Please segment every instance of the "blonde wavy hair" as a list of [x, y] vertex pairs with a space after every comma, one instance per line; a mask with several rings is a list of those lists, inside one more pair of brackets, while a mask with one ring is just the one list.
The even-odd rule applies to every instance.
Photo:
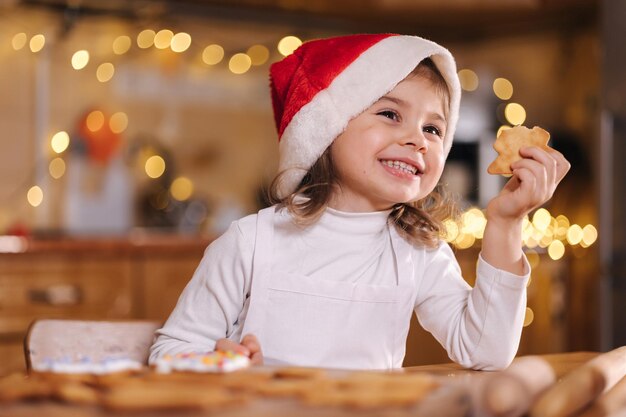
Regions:
[[[459, 212], [456, 198], [447, 193], [443, 184], [439, 183], [431, 193], [423, 199], [413, 202], [395, 204], [389, 216], [389, 221], [407, 241], [418, 246], [437, 247], [445, 233], [444, 219], [457, 217]], [[337, 179], [331, 154], [329, 146], [308, 171], [294, 192], [280, 199], [278, 192], [282, 177], [287, 171], [279, 172], [270, 185], [268, 199], [271, 204], [276, 204], [287, 209], [295, 219], [296, 223], [305, 226], [314, 223], [324, 211], [337, 184]], [[430, 58], [426, 58], [407, 77], [418, 76], [425, 77], [430, 80], [446, 102], [444, 108], [448, 109], [449, 94], [445, 80]]]

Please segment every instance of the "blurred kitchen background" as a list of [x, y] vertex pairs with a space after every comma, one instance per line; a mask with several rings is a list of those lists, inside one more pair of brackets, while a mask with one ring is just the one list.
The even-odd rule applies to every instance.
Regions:
[[[233, 221], [266, 205], [263, 192], [276, 170], [277, 143], [269, 93], [268, 67], [308, 39], [359, 32], [398, 32], [426, 37], [445, 45], [455, 55], [464, 91], [460, 123], [443, 180], [462, 198], [463, 216], [459, 222], [449, 221], [447, 239], [454, 246], [467, 280], [471, 283], [485, 221], [482, 210], [505, 180], [485, 173], [494, 155], [492, 145], [499, 131], [513, 125], [540, 126], [551, 132], [551, 145], [565, 154], [574, 166], [550, 203], [530, 216], [524, 230], [524, 248], [534, 268], [520, 354], [606, 349], [626, 343], [626, 259], [624, 214], [626, 138], [626, 2], [619, 0], [130, 0], [0, 0], [0, 354], [7, 359], [0, 372], [22, 368], [21, 343], [31, 320], [42, 317], [109, 319], [165, 319], [197, 264], [206, 245]], [[415, 324], [408, 344], [407, 365], [447, 361], [444, 352]]]

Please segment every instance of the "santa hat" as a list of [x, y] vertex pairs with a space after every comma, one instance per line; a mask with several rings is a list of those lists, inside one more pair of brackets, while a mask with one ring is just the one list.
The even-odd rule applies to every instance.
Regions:
[[281, 178], [277, 194], [282, 198], [294, 192], [306, 173], [338, 135], [342, 133], [350, 120], [360, 114], [404, 79], [425, 58], [430, 57], [446, 81], [450, 95], [450, 103], [444, 146], [446, 155], [450, 149], [457, 121], [461, 92], [454, 59], [448, 50], [433, 42], [419, 37], [393, 34], [359, 34], [311, 41], [303, 44], [292, 54], [270, 67], [270, 78], [274, 115], [279, 137], [279, 172], [286, 171]]

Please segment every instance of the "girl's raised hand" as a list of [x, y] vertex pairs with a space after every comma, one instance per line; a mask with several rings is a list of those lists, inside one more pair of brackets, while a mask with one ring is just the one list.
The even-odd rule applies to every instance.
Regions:
[[248, 334], [243, 337], [240, 343], [225, 338], [217, 340], [215, 350], [224, 352], [228, 351], [232, 351], [249, 357], [252, 365], [263, 365], [263, 357], [260, 344], [257, 338], [252, 334]]
[[511, 178], [496, 197], [490, 201], [487, 207], [487, 218], [512, 221], [519, 221], [531, 211], [547, 202], [552, 196], [557, 186], [570, 169], [570, 164], [560, 152], [550, 148], [546, 150], [538, 147], [526, 147], [520, 149], [520, 155], [524, 158], [511, 164], [511, 169], [513, 173]]

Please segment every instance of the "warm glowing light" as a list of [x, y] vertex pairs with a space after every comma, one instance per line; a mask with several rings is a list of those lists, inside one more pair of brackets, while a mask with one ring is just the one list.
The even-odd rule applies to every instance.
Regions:
[[269, 52], [268, 48], [262, 45], [253, 45], [248, 49], [246, 53], [250, 57], [252, 64], [256, 66], [263, 65], [269, 58]]
[[534, 213], [532, 221], [534, 227], [541, 231], [545, 231], [550, 224], [551, 220], [551, 216], [549, 212], [544, 208], [540, 208]]
[[479, 80], [477, 74], [473, 71], [469, 69], [461, 69], [458, 73], [459, 80], [461, 84], [462, 89], [466, 91], [474, 91], [478, 88], [479, 84]]
[[279, 41], [277, 48], [279, 52], [284, 56], [290, 55], [294, 51], [302, 44], [302, 41], [298, 38], [294, 36], [286, 36]]
[[108, 82], [112, 78], [115, 72], [115, 68], [113, 64], [106, 62], [108, 63], [103, 63], [97, 67], [96, 76], [98, 80], [98, 81], [103, 82], [101, 83]]
[[597, 240], [598, 234], [597, 230], [593, 225], [589, 224], [583, 228], [583, 234], [582, 241], [586, 246], [590, 246], [591, 245]]
[[565, 251], [565, 247], [563, 243], [559, 240], [554, 240], [548, 247], [548, 254], [552, 260], [557, 260], [561, 259], [564, 255]]
[[63, 131], [58, 131], [60, 132], [55, 133], [51, 139], [51, 147], [55, 153], [59, 154], [65, 151], [68, 147], [70, 142], [70, 138], [67, 132]]
[[154, 43], [155, 38], [156, 34], [154, 30], [149, 29], [145, 29], [138, 34], [137, 39], [137, 44], [139, 48], [146, 49], [151, 47]]
[[126, 130], [128, 123], [128, 119], [127, 115], [123, 112], [117, 112], [111, 116], [109, 123], [110, 130], [114, 133], [120, 133]]
[[567, 238], [567, 232], [570, 226], [570, 224], [569, 220], [566, 216], [562, 215], [560, 215], [556, 217], [556, 219], [557, 227], [555, 231], [555, 236], [557, 239], [564, 240]]
[[58, 179], [62, 177], [65, 173], [66, 169], [66, 165], [63, 159], [59, 157], [57, 157], [52, 160], [49, 165], [49, 172], [51, 176], [55, 179]]
[[113, 52], [117, 55], [121, 55], [125, 53], [130, 49], [131, 45], [132, 42], [130, 37], [125, 35], [122, 35], [117, 37], [114, 41], [112, 45]]
[[171, 30], [167, 29], [163, 29], [156, 33], [154, 40], [154, 46], [159, 49], [165, 49], [170, 47], [172, 39], [174, 34]]
[[533, 322], [534, 318], [534, 313], [532, 309], [528, 307], [527, 306], [525, 313], [524, 321], [523, 323], [523, 327], [527, 327], [528, 326]]
[[202, 58], [204, 63], [208, 65], [214, 65], [222, 61], [224, 54], [224, 50], [221, 46], [216, 44], [213, 44], [206, 47], [203, 51]]
[[569, 228], [567, 232], [567, 240], [570, 245], [576, 245], [580, 243], [583, 237], [583, 230], [579, 225], [575, 224], [574, 224], [569, 227]]
[[539, 242], [531, 236], [528, 236], [524, 241], [525, 245], [529, 248], [533, 248], [537, 247]]
[[105, 120], [103, 112], [98, 110], [96, 110], [89, 113], [86, 119], [86, 126], [90, 131], [95, 132], [99, 130], [103, 127]]
[[191, 36], [187, 33], [181, 32], [174, 35], [171, 40], [170, 45], [172, 51], [179, 53], [186, 51], [190, 47], [192, 40]]
[[544, 235], [540, 237], [539, 242], [539, 246], [543, 248], [549, 247], [554, 239], [551, 235]]
[[470, 234], [477, 238], [482, 239], [486, 223], [486, 220], [481, 210], [477, 208], [471, 208], [464, 213], [461, 217], [462, 224], [461, 229], [461, 233]]
[[229, 61], [229, 70], [235, 74], [242, 74], [246, 72], [250, 69], [251, 65], [251, 60], [249, 56], [243, 53], [238, 53], [233, 55]]
[[447, 219], [444, 221], [445, 233], [445, 240], [448, 242], [453, 242], [458, 236], [459, 232], [459, 228], [456, 222], [451, 219]]
[[157, 155], [153, 155], [146, 160], [145, 167], [145, 171], [147, 175], [151, 178], [159, 178], [164, 172], [166, 168], [165, 162], [163, 158]]
[[80, 70], [84, 68], [88, 63], [90, 58], [89, 53], [88, 51], [84, 50], [80, 50], [76, 52], [73, 55], [71, 60], [72, 66], [75, 70]]
[[506, 130], [511, 129], [511, 126], [503, 125], [501, 125], [496, 134], [496, 138], [499, 137], [502, 132]]
[[14, 35], [12, 39], [12, 46], [14, 50], [21, 50], [26, 45], [27, 39], [27, 35], [24, 33], [19, 33], [15, 35]]
[[493, 90], [495, 95], [502, 100], [507, 100], [511, 98], [513, 94], [513, 87], [512, 83], [508, 80], [504, 78], [496, 78], [493, 83]]
[[506, 105], [504, 112], [505, 117], [508, 122], [513, 125], [519, 125], [523, 124], [526, 118], [526, 112], [523, 106], [517, 103], [510, 103]]
[[454, 242], [455, 246], [456, 246], [460, 249], [466, 249], [471, 247], [475, 242], [475, 237], [471, 234], [467, 234], [461, 233]]
[[192, 196], [194, 189], [193, 182], [192, 184], [191, 180], [185, 177], [177, 177], [172, 183], [170, 190], [171, 194], [173, 198], [179, 201], [186, 201]]
[[43, 199], [43, 193], [42, 189], [38, 186], [32, 186], [27, 193], [27, 200], [30, 205], [34, 207], [37, 207], [42, 203]]
[[42, 34], [37, 34], [30, 39], [29, 46], [30, 48], [33, 53], [39, 52], [45, 45], [46, 40], [44, 35]]

